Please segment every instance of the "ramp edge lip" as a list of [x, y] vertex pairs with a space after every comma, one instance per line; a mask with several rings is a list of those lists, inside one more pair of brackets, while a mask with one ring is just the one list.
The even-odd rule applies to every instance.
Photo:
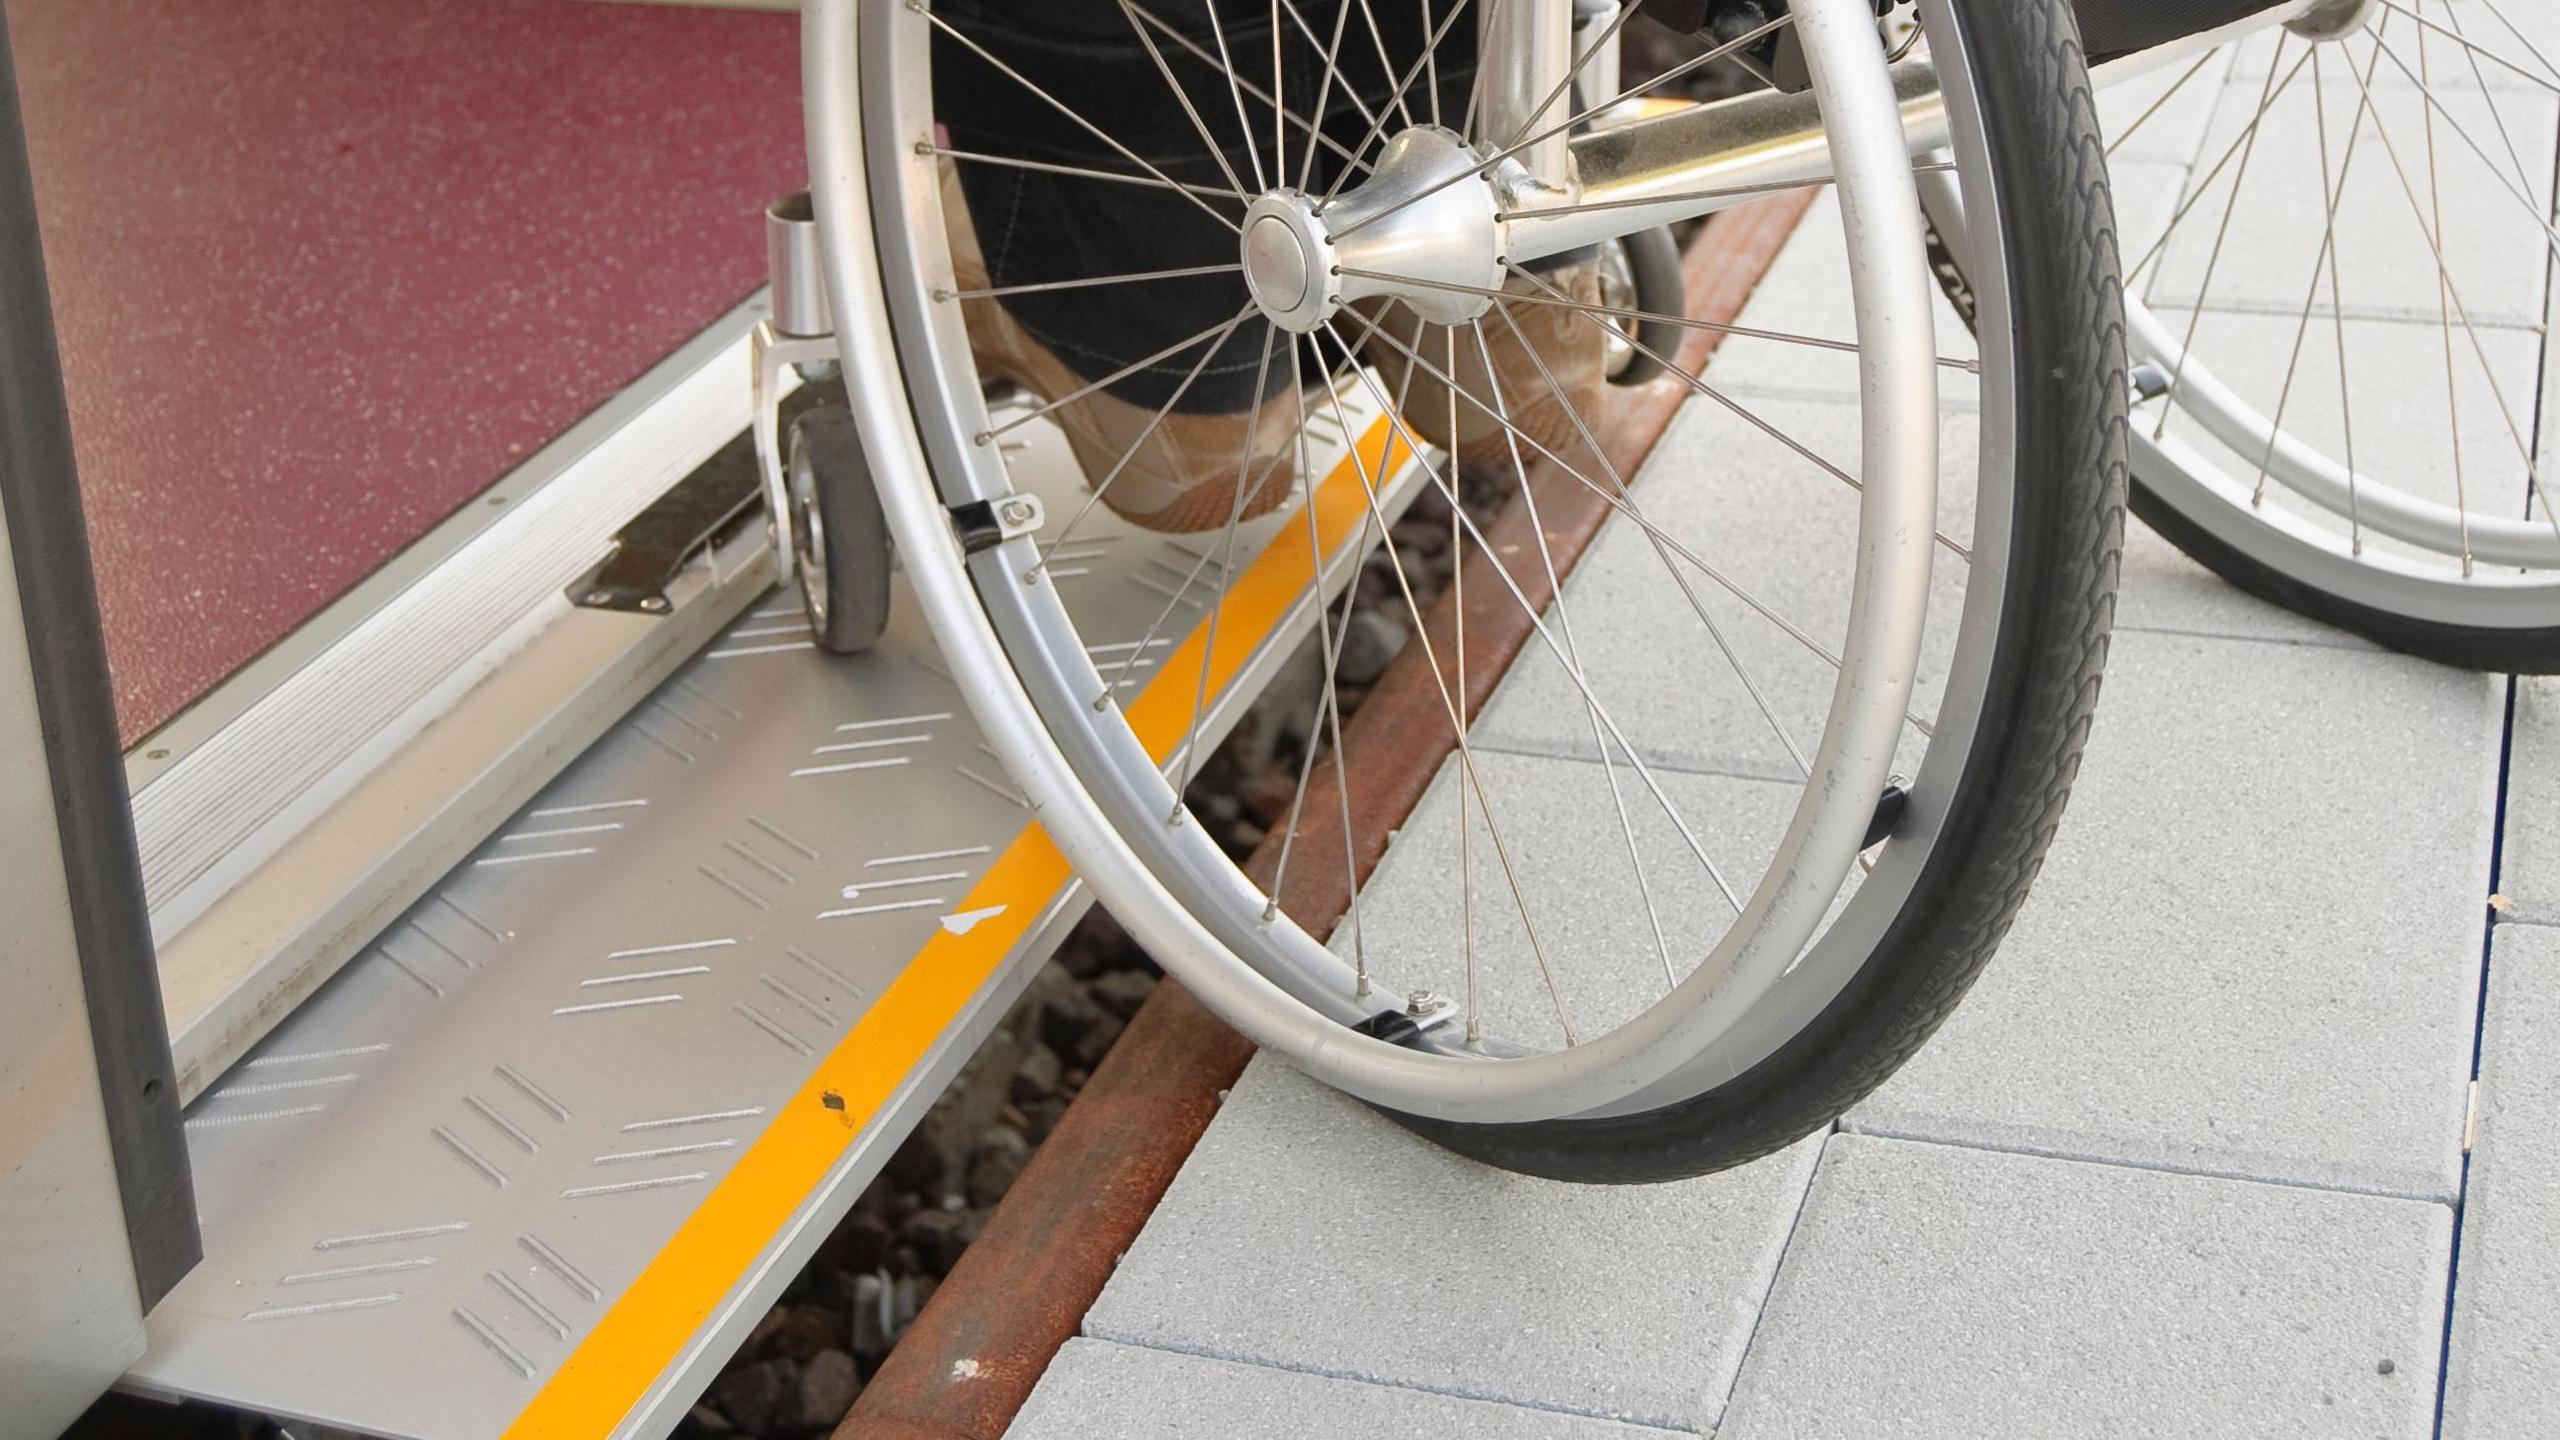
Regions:
[[[182, 1101], [192, 1099], [529, 793], [550, 778], [761, 588], [754, 548], [727, 548], [688, 578], [665, 617], [614, 615], [571, 607], [561, 588], [600, 557], [615, 531], [747, 429], [749, 414], [748, 337], [766, 302], [760, 291], [521, 464], [475, 501], [127, 755], [135, 825]], [[294, 875], [296, 842], [326, 826], [336, 831], [327, 875]], [[401, 764], [433, 746], [437, 764]]]

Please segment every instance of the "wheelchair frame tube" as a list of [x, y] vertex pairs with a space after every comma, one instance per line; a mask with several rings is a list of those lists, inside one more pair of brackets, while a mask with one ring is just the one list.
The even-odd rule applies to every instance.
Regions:
[[[1579, 190], [1570, 204], [1519, 210], [1507, 216], [1507, 259], [1520, 264], [1750, 202], [1770, 192], [1829, 182], [1832, 176], [1821, 112], [1811, 92], [1759, 91], [1577, 135], [1569, 142]], [[2281, 0], [2253, 14], [2109, 61], [2093, 70], [2093, 83], [2100, 88], [2195, 56], [2252, 31], [2284, 23], [2321, 2], [2317, 0]], [[1948, 138], [1947, 118], [1932, 65], [1916, 58], [1892, 69], [1906, 137], [1915, 157], [1944, 148]]]

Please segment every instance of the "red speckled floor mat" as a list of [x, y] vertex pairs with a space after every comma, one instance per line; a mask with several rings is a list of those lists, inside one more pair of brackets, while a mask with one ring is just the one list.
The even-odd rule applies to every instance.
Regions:
[[756, 288], [762, 277], [761, 204], [802, 183], [795, 20], [790, 15], [553, 0], [7, 0], [123, 736], [129, 744], [210, 688]]

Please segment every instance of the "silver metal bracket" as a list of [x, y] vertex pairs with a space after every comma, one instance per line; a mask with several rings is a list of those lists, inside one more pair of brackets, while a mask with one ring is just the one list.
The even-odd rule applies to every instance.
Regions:
[[771, 319], [758, 323], [750, 335], [752, 434], [771, 531], [771, 543], [777, 583], [790, 584], [797, 572], [792, 541], [790, 499], [779, 432], [778, 406], [788, 391], [783, 382], [783, 367], [837, 363], [839, 352], [834, 334], [796, 335], [778, 331]]

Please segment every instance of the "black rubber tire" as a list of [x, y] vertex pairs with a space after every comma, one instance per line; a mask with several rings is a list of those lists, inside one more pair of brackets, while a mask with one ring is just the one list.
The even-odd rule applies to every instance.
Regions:
[[[1670, 227], [1659, 227], [1625, 236], [1622, 242], [1634, 288], [1634, 308], [1658, 317], [1687, 314], [1682, 253]], [[1637, 347], [1624, 369], [1608, 377], [1613, 385], [1628, 386], [1646, 384], [1666, 371], [1659, 357], [1676, 354], [1685, 334], [1684, 329], [1665, 317], [1639, 320], [1634, 335]]]
[[1821, 1014], [1766, 1059], [1733, 1080], [1678, 1105], [1621, 1117], [1483, 1126], [1394, 1113], [1398, 1122], [1452, 1149], [1495, 1166], [1567, 1181], [1634, 1184], [1693, 1176], [1763, 1157], [1828, 1124], [1876, 1088], [1938, 1028], [1997, 947], [2034, 879], [2076, 776], [2108, 646], [2122, 541], [2127, 379], [2116, 238], [2099, 135], [2076, 27], [2063, 0], [1950, 0], [1967, 37], [2006, 234], [2018, 392], [2009, 596], [1994, 645], [1978, 738], [1930, 859], [1876, 950]]
[[2495, 628], [2419, 619], [2344, 598], [2332, 590], [2301, 579], [2238, 550], [2141, 482], [2137, 473], [2129, 497], [2129, 510], [2175, 547], [2244, 593], [2371, 640], [2389, 649], [2450, 666], [2493, 673], [2560, 674], [2560, 627], [2538, 626]]
[[814, 482], [808, 502], [814, 510], [819, 534], [813, 545], [800, 502], [795, 501], [792, 522], [796, 549], [821, 561], [813, 567], [804, 559], [798, 584], [817, 645], [834, 654], [855, 654], [871, 650], [885, 631], [890, 614], [891, 540], [853, 416], [842, 406], [822, 405], [810, 409], [792, 423], [785, 453], [789, 467], [809, 466]]

